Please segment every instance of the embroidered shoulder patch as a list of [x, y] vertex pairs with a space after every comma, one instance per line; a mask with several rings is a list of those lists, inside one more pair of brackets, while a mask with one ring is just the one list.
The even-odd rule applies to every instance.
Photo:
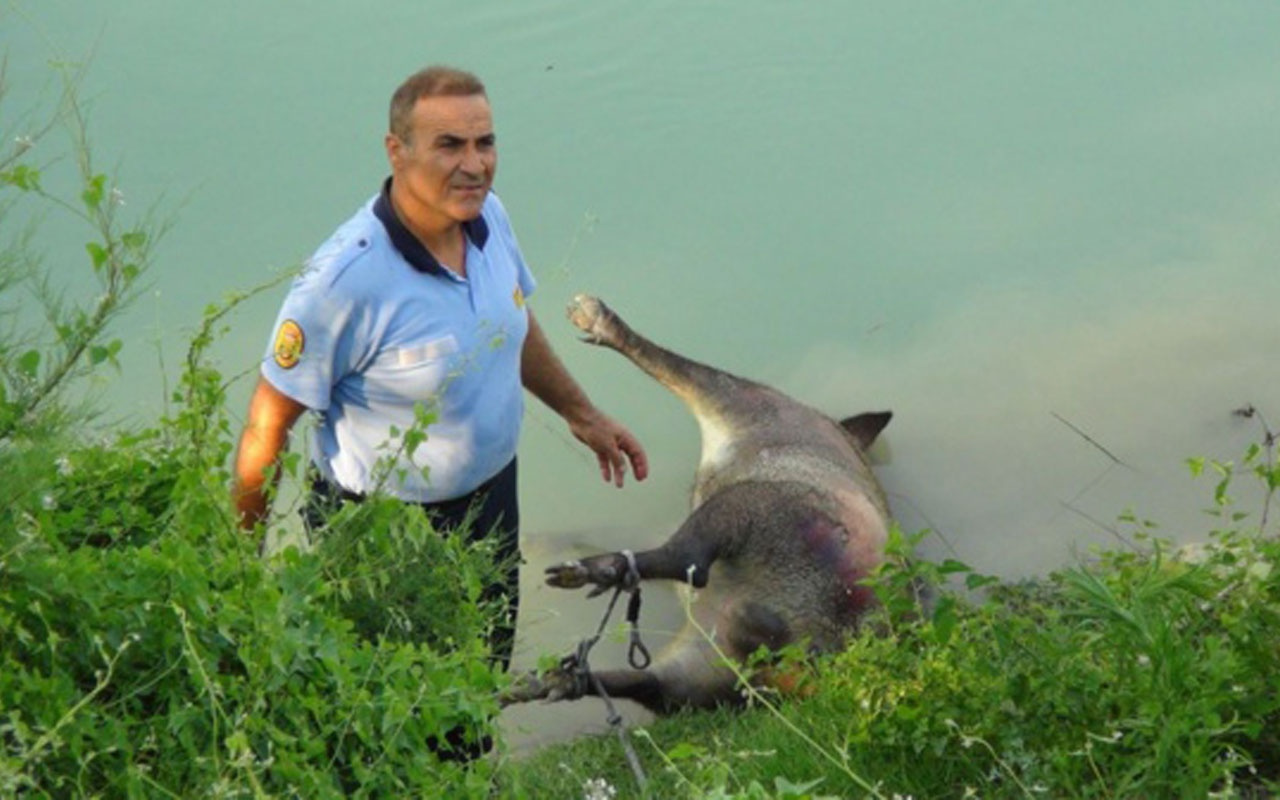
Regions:
[[281, 325], [275, 338], [273, 350], [275, 363], [283, 369], [290, 369], [297, 365], [303, 352], [305, 344], [305, 338], [302, 330], [298, 323], [291, 319], [287, 319]]

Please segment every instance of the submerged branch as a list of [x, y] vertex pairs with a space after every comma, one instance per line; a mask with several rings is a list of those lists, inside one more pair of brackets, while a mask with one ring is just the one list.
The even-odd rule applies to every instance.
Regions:
[[1055, 412], [1050, 412], [1052, 416], [1106, 456], [1114, 463], [1127, 468], [1133, 469], [1100, 443], [1077, 426]]

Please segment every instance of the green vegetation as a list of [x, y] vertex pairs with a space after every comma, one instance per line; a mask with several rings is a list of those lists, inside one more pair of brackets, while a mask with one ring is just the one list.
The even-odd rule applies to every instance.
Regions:
[[[78, 380], [110, 370], [120, 349], [108, 327], [136, 291], [163, 225], [125, 220], [119, 190], [92, 163], [71, 75], [58, 108], [30, 133], [2, 131], [10, 147], [0, 163], [0, 488], [0, 797], [644, 797], [616, 739], [595, 736], [514, 762], [502, 752], [463, 766], [428, 745], [454, 730], [476, 739], [491, 731], [501, 678], [488, 663], [483, 641], [494, 612], [478, 600], [492, 566], [490, 555], [435, 531], [394, 502], [346, 506], [313, 548], [288, 547], [265, 558], [236, 527], [226, 490], [232, 435], [225, 411], [225, 383], [204, 354], [238, 299], [208, 309], [189, 350], [169, 415], [147, 426], [104, 434], [70, 393]], [[809, 678], [796, 697], [750, 688], [747, 710], [685, 713], [631, 733], [654, 798], [953, 797], [1261, 797], [1280, 790], [1280, 545], [1267, 536], [1270, 504], [1280, 480], [1274, 436], [1263, 422], [1261, 442], [1236, 463], [1193, 460], [1192, 474], [1212, 477], [1212, 515], [1200, 547], [1177, 550], [1144, 521], [1129, 517], [1139, 549], [1107, 552], [1034, 583], [1002, 586], [954, 562], [935, 564], [907, 559], [917, 537], [894, 536], [897, 559], [873, 579], [886, 610], [846, 651], [810, 662], [792, 655], [788, 666]], [[93, 282], [89, 300], [58, 291], [37, 249], [38, 229], [10, 230], [17, 209], [78, 219], [89, 242], [77, 287]], [[75, 186], [63, 193], [45, 188], [48, 134], [66, 129], [75, 158]], [[1247, 516], [1231, 496], [1243, 479], [1262, 485], [1262, 505]], [[927, 615], [911, 599], [919, 586], [934, 590]]]
[[[493, 568], [491, 554], [431, 530], [423, 517], [389, 501], [343, 508], [316, 546], [260, 557], [256, 538], [238, 532], [228, 498], [230, 441], [223, 380], [203, 354], [237, 299], [209, 308], [189, 350], [170, 414], [152, 425], [109, 433], [94, 428], [90, 408], [70, 398], [77, 381], [114, 365], [121, 344], [107, 338], [108, 327], [137, 291], [161, 225], [125, 222], [120, 189], [91, 163], [73, 75], [66, 75], [60, 105], [29, 134], [3, 132], [12, 149], [0, 158], [0, 193], [6, 237], [0, 248], [0, 552], [0, 796], [63, 797], [295, 796], [300, 797], [489, 796], [491, 761], [462, 766], [427, 747], [451, 732], [473, 742], [485, 734], [497, 712], [495, 693], [501, 677], [488, 661], [484, 635], [495, 612], [477, 599]], [[47, 266], [35, 248], [39, 229], [10, 230], [14, 218], [50, 220], [82, 223], [89, 239], [84, 265]], [[77, 168], [69, 190], [48, 189], [49, 134], [66, 129]], [[57, 289], [49, 277], [56, 273], [78, 289], [91, 284], [91, 300]]]
[[[754, 690], [747, 711], [691, 712], [661, 721], [631, 736], [648, 770], [649, 796], [666, 798], [881, 797], [1270, 797], [1280, 786], [1280, 541], [1243, 526], [1248, 518], [1231, 508], [1230, 476], [1241, 467], [1263, 481], [1269, 499], [1280, 474], [1270, 445], [1251, 449], [1241, 464], [1212, 463], [1218, 479], [1213, 516], [1225, 525], [1208, 533], [1208, 544], [1180, 551], [1151, 534], [1151, 524], [1131, 519], [1143, 552], [1105, 552], [1092, 561], [1024, 585], [987, 585], [985, 599], [969, 601], [943, 589], [930, 616], [919, 615], [902, 590], [909, 585], [941, 587], [948, 576], [965, 575], [971, 585], [990, 583], [955, 562], [886, 567], [875, 584], [887, 601], [882, 624], [858, 637], [846, 651], [812, 664], [807, 697], [783, 700]], [[609, 797], [642, 796], [615, 739], [602, 737], [548, 749], [517, 767], [513, 786], [543, 786], [547, 797]], [[897, 537], [900, 553], [911, 541]]]

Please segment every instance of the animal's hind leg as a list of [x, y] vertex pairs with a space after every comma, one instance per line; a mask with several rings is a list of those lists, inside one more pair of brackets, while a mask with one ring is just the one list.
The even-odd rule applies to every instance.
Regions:
[[659, 346], [635, 331], [600, 299], [585, 295], [577, 295], [569, 305], [567, 311], [570, 321], [586, 334], [586, 341], [616, 350], [681, 398], [699, 417], [724, 412], [724, 399], [735, 395], [734, 389], [759, 386], [755, 383], [692, 360]]
[[605, 553], [548, 567], [545, 571], [548, 584], [557, 588], [574, 589], [590, 584], [594, 587], [589, 596], [595, 596], [611, 588], [630, 586], [633, 581], [653, 579], [666, 579], [688, 581], [698, 588], [705, 587], [710, 565], [715, 556], [714, 543], [701, 543], [692, 538], [680, 539], [674, 538], [661, 547], [634, 553], [630, 558], [623, 552]]
[[731, 703], [738, 697], [731, 691], [735, 683], [733, 673], [727, 670], [719, 684], [722, 690], [696, 692], [681, 683], [678, 676], [670, 676], [656, 669], [634, 670], [605, 670], [583, 674], [574, 664], [563, 664], [541, 675], [530, 674], [521, 677], [499, 697], [502, 706], [538, 700], [555, 701], [574, 700], [589, 696], [632, 700], [656, 714], [665, 714], [687, 706], [710, 706], [720, 703]]
[[671, 703], [671, 695], [658, 675], [650, 670], [606, 670], [590, 674], [586, 684], [586, 695], [599, 696], [601, 687], [610, 698], [631, 700], [640, 704], [656, 714], [668, 713], [675, 708]]
[[663, 679], [653, 670], [605, 670], [587, 673], [572, 655], [557, 666], [542, 673], [529, 673], [518, 677], [498, 698], [501, 706], [538, 700], [553, 701], [575, 700], [585, 696], [606, 696], [613, 698], [634, 700], [658, 714], [671, 709], [670, 694], [664, 685]]

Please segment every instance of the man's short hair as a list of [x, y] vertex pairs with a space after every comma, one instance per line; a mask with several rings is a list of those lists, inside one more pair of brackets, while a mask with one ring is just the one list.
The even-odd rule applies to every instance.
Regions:
[[420, 98], [435, 96], [454, 96], [487, 95], [483, 82], [470, 72], [446, 66], [437, 65], [427, 67], [408, 77], [394, 92], [390, 103], [389, 122], [389, 131], [403, 142], [410, 143], [412, 132], [412, 116], [414, 107]]

